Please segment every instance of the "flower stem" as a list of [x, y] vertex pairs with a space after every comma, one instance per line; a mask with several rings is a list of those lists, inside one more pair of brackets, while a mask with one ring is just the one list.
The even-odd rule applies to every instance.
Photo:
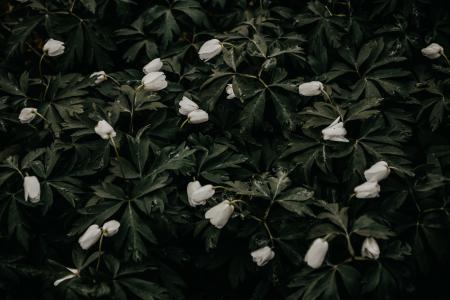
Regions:
[[49, 123], [50, 123], [47, 118], [46, 118], [41, 114], [37, 112], [34, 113], [46, 122]]
[[187, 117], [186, 120], [181, 124], [180, 128], [181, 130], [184, 126], [189, 120]]
[[335, 103], [330, 96], [325, 90], [325, 89], [322, 88], [321, 90], [325, 97], [330, 103], [331, 104], [335, 107], [337, 112], [341, 119], [341, 121], [345, 121], [344, 120], [343, 116], [338, 105], [335, 104]]
[[442, 52], [442, 56], [446, 62], [449, 67], [450, 67], [450, 62], [448, 58], [445, 54], [446, 53]]
[[120, 156], [115, 142], [114, 140], [115, 139], [111, 137], [110, 139], [115, 152], [117, 161], [118, 161], [119, 165], [123, 178], [125, 178], [125, 174], [120, 160]]
[[120, 87], [121, 85], [116, 79], [109, 75], [106, 75], [106, 77], [112, 80], [116, 85]]
[[104, 236], [102, 231], [102, 233], [100, 237], [99, 246], [98, 250], [99, 254], [96, 267], [96, 271], [100, 270], [99, 269], [101, 259], [102, 255], [102, 250], [103, 238]]
[[39, 65], [39, 75], [41, 79], [42, 82], [42, 75], [43, 77], [42, 70], [42, 63], [44, 58], [46, 54], [44, 53], [43, 53], [40, 58]]

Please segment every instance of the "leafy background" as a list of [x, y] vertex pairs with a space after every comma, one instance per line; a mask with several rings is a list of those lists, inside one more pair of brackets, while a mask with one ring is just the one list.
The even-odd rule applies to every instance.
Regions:
[[[284, 299], [449, 299], [449, 273], [450, 69], [443, 59], [431, 61], [421, 56], [420, 49], [434, 41], [449, 49], [450, 19], [446, 1], [418, 0], [300, 1], [186, 0], [148, 1], [126, 0], [35, 0], [21, 1], [5, 0], [1, 2], [0, 55], [0, 298], [5, 299]], [[324, 142], [319, 131], [337, 117], [336, 109], [320, 96], [306, 98], [298, 95], [298, 84], [309, 80], [321, 80], [344, 116], [350, 143]], [[97, 250], [81, 251], [76, 239], [90, 225], [114, 218], [122, 222], [119, 234], [105, 241], [105, 255], [98, 272], [95, 268]], [[354, 187], [362, 182], [362, 172], [381, 158], [396, 168], [382, 184], [381, 198], [359, 200], [351, 196]], [[157, 56], [162, 58], [169, 85], [165, 90], [151, 94], [135, 94], [143, 65]], [[203, 217], [204, 211], [215, 203], [230, 198], [244, 200], [223, 230], [214, 229]], [[203, 183], [225, 186], [204, 207], [191, 208], [187, 203], [185, 185], [195, 177]], [[325, 266], [316, 270], [307, 267], [302, 259], [313, 238], [333, 234]], [[184, 94], [210, 113], [209, 123], [179, 127], [185, 118], [177, 113], [178, 103]], [[109, 144], [92, 131], [99, 119], [107, 119], [117, 131], [124, 176]], [[43, 196], [37, 205], [24, 201], [21, 172], [38, 176]], [[365, 235], [377, 238], [382, 254], [377, 261], [356, 259], [350, 252], [351, 246], [358, 253]], [[215, 37], [226, 43], [223, 53], [207, 63], [200, 61], [196, 52], [204, 41]], [[67, 49], [62, 56], [44, 59], [41, 79], [38, 68], [43, 45], [49, 37], [64, 41]], [[276, 256], [266, 267], [258, 268], [251, 260], [249, 252], [272, 242]], [[17, 118], [22, 107], [37, 107], [49, 122], [37, 118], [32, 124], [20, 124]], [[63, 266], [81, 268], [81, 276], [54, 288], [53, 281], [67, 274]], [[110, 80], [96, 86], [88, 75], [102, 69], [121, 83], [120, 88]], [[232, 83], [238, 99], [226, 100], [225, 84]], [[251, 218], [267, 216], [262, 223]], [[271, 229], [272, 239], [263, 225]]]

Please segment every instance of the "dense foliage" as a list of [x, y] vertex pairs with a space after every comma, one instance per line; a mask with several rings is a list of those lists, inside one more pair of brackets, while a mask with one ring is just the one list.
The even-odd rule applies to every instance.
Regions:
[[[435, 42], [450, 50], [450, 12], [445, 0], [325, 0], [321, 1], [243, 0], [5, 0], [1, 2], [0, 59], [0, 299], [380, 299], [449, 299], [450, 266], [449, 199], [450, 182], [450, 65], [444, 54], [435, 60], [422, 56], [421, 49]], [[364, 182], [364, 171], [380, 160], [388, 162], [390, 175], [380, 183], [380, 197], [356, 198], [354, 188]], [[101, 225], [110, 220], [120, 221], [119, 231], [84, 251], [77, 240], [91, 224]], [[143, 65], [160, 56], [168, 86], [158, 91], [142, 90]], [[205, 219], [205, 211], [226, 199], [233, 203], [234, 212], [227, 224], [220, 230]], [[216, 193], [203, 205], [191, 206], [186, 191], [189, 181], [211, 184]], [[200, 124], [185, 123], [186, 117], [177, 110], [184, 95], [209, 114], [209, 120]], [[329, 245], [324, 263], [315, 269], [305, 264], [305, 253], [316, 238], [326, 239]], [[322, 130], [341, 116], [348, 143], [323, 139]], [[205, 63], [197, 54], [204, 41], [218, 39], [223, 51]], [[24, 177], [36, 176], [40, 187], [40, 200], [31, 202], [24, 197]], [[253, 262], [250, 252], [268, 245], [276, 255], [262, 267]], [[44, 43], [50, 38], [64, 42], [65, 49], [62, 55], [42, 55]], [[316, 96], [299, 95], [299, 84], [320, 80], [325, 88]], [[99, 120], [106, 120], [118, 135], [104, 140], [93, 130]], [[364, 239], [374, 237], [380, 248], [379, 258], [361, 254]], [[31, 122], [20, 122], [18, 116], [23, 108], [38, 108]], [[96, 71], [106, 71], [105, 81], [89, 76]], [[225, 90], [232, 83], [233, 99]], [[70, 276], [55, 287], [53, 281]]]

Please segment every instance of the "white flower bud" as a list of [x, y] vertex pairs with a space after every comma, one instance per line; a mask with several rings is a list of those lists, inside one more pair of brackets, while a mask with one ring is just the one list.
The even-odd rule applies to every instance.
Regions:
[[220, 203], [214, 206], [208, 210], [205, 214], [205, 218], [210, 220], [210, 223], [214, 226], [219, 229], [223, 228], [227, 223], [234, 211], [234, 206], [227, 200], [225, 200]]
[[79, 238], [78, 242], [81, 248], [85, 250], [89, 249], [92, 246], [99, 240], [102, 234], [102, 230], [100, 229], [98, 225], [94, 224], [90, 226], [89, 226], [83, 235]]
[[227, 99], [232, 99], [236, 97], [233, 89], [233, 85], [231, 84], [227, 84], [226, 88], [226, 92], [228, 95], [227, 94]]
[[98, 122], [94, 129], [97, 134], [103, 139], [108, 140], [106, 139], [114, 138], [116, 135], [116, 133], [112, 127], [107, 121], [103, 120], [102, 120]]
[[180, 108], [179, 109], [179, 113], [183, 115], [187, 115], [192, 112], [198, 109], [199, 109], [199, 107], [195, 102], [184, 96], [183, 96], [181, 101], [179, 103]]
[[23, 183], [24, 191], [24, 197], [25, 201], [29, 201], [33, 203], [36, 203], [40, 201], [40, 195], [41, 193], [40, 184], [36, 176], [25, 176], [24, 179]]
[[328, 242], [324, 239], [320, 238], [316, 238], [313, 242], [307, 252], [304, 258], [304, 259], [308, 266], [315, 269], [320, 268], [324, 260], [328, 250]]
[[261, 267], [265, 265], [271, 260], [275, 257], [275, 253], [269, 246], [265, 246], [250, 253], [253, 259], [253, 260], [257, 265], [257, 266]]
[[370, 237], [369, 237], [365, 239], [362, 245], [361, 254], [364, 258], [365, 257], [372, 259], [378, 259], [380, 254], [380, 250], [379, 246], [377, 242], [374, 238]]
[[29, 123], [36, 117], [37, 109], [35, 108], [23, 108], [20, 113], [18, 118], [19, 118], [20, 123], [25, 124], [25, 123]]
[[95, 72], [90, 75], [90, 78], [95, 78], [95, 84], [100, 84], [102, 82], [107, 80], [108, 79], [106, 73], [103, 71], [98, 71], [100, 72]]
[[359, 199], [368, 198], [372, 198], [379, 197], [380, 187], [378, 183], [376, 182], [366, 182], [354, 188], [354, 192], [356, 193], [356, 198], [361, 198]]
[[44, 45], [43, 48], [43, 52], [47, 55], [51, 57], [58, 56], [64, 53], [65, 47], [63, 42], [56, 40], [50, 38]]
[[142, 83], [144, 87], [145, 90], [152, 91], [158, 91], [163, 89], [167, 87], [168, 83], [167, 83], [165, 74], [162, 72], [150, 72], [142, 78]]
[[206, 200], [210, 198], [214, 195], [215, 191], [212, 185], [208, 185], [202, 186], [201, 185], [198, 181], [193, 181], [195, 182], [190, 182], [187, 186], [187, 192], [189, 204], [193, 207], [206, 204]]
[[430, 59], [436, 59], [442, 56], [444, 52], [444, 48], [440, 45], [436, 43], [433, 43], [431, 44], [425, 48], [424, 47], [421, 51], [424, 56]]
[[211, 39], [211, 40], [206, 41], [201, 47], [198, 52], [199, 56], [200, 59], [206, 62], [207, 61], [211, 59], [221, 53], [223, 47], [219, 40], [215, 39]]
[[103, 234], [106, 237], [110, 237], [116, 234], [119, 230], [120, 224], [118, 221], [114, 220], [111, 220], [103, 224], [102, 228]]
[[340, 122], [340, 117], [338, 117], [334, 122], [329, 125], [329, 126], [322, 130], [323, 139], [326, 140], [334, 141], [339, 142], [349, 142], [349, 141], [345, 136], [347, 133], [346, 128], [345, 130], [343, 122]]
[[379, 161], [373, 165], [368, 169], [364, 171], [364, 175], [367, 181], [371, 181], [378, 182], [386, 178], [387, 178], [390, 173], [390, 169], [386, 161]]
[[200, 109], [193, 111], [187, 115], [189, 123], [194, 124], [198, 124], [203, 123], [208, 121], [209, 119], [208, 113]]
[[157, 59], [154, 59], [144, 66], [143, 69], [144, 74], [147, 74], [152, 72], [156, 72], [160, 70], [162, 68], [163, 64], [160, 58], [155, 58]]
[[299, 85], [299, 91], [300, 95], [307, 96], [313, 96], [320, 95], [322, 92], [324, 87], [322, 83], [318, 81], [313, 81], [309, 82], [303, 83]]

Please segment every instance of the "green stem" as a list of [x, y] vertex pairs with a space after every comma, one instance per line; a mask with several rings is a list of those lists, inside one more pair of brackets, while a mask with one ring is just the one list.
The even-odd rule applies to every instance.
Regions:
[[74, 1], [72, 3], [69, 11], [72, 13], [74, 8], [74, 6], [76, 2], [76, 0], [72, 0]]
[[321, 90], [325, 97], [330, 103], [331, 104], [335, 107], [337, 112], [341, 119], [341, 121], [345, 121], [344, 120], [343, 116], [338, 105], [335, 104], [335, 103], [330, 96], [325, 90], [323, 87]]
[[181, 130], [184, 126], [189, 120], [187, 117], [186, 120], [181, 124], [180, 128]]
[[350, 237], [347, 231], [344, 233], [346, 234], [347, 246], [349, 252], [352, 258], [353, 256], [354, 258], [355, 254], [353, 247], [351, 243]]
[[115, 139], [111, 137], [110, 139], [116, 155], [116, 159], [118, 160], [119, 165], [123, 178], [125, 178], [125, 174], [120, 160], [120, 156], [115, 142], [114, 140]]
[[274, 248], [274, 238], [271, 232], [269, 227], [268, 226], [267, 222], [263, 222], [264, 227], [270, 239], [271, 243], [271, 248]]
[[131, 104], [130, 122], [130, 131], [133, 135], [134, 130], [134, 126], [133, 121], [135, 109], [136, 103], [136, 99], [139, 92], [143, 86], [141, 83], [135, 90], [135, 91], [132, 103]]
[[259, 81], [266, 89], [270, 87], [258, 76], [253, 75], [249, 74], [239, 73], [235, 73], [235, 75], [236, 75], [249, 78], [255, 79]]
[[109, 75], [106, 75], [106, 77], [112, 80], [116, 85], [120, 87], [121, 85], [116, 79]]
[[222, 186], [213, 186], [214, 189], [225, 189], [228, 187]]
[[450, 62], [448, 58], [442, 50], [442, 56], [446, 62], [449, 67], [450, 67]]
[[37, 112], [35, 112], [35, 114], [48, 123], [50, 123], [47, 118], [46, 118], [41, 114]]
[[99, 268], [102, 255], [102, 250], [103, 238], [104, 236], [102, 231], [102, 233], [100, 237], [99, 246], [98, 250], [99, 254], [96, 266], [96, 270], [98, 273]]
[[43, 53], [40, 58], [39, 65], [39, 75], [41, 79], [41, 81], [43, 81], [42, 78], [42, 63], [44, 58], [46, 54], [44, 53]]
[[231, 45], [229, 46], [234, 47], [234, 45], [230, 43], [226, 42], [221, 42], [222, 45]]

